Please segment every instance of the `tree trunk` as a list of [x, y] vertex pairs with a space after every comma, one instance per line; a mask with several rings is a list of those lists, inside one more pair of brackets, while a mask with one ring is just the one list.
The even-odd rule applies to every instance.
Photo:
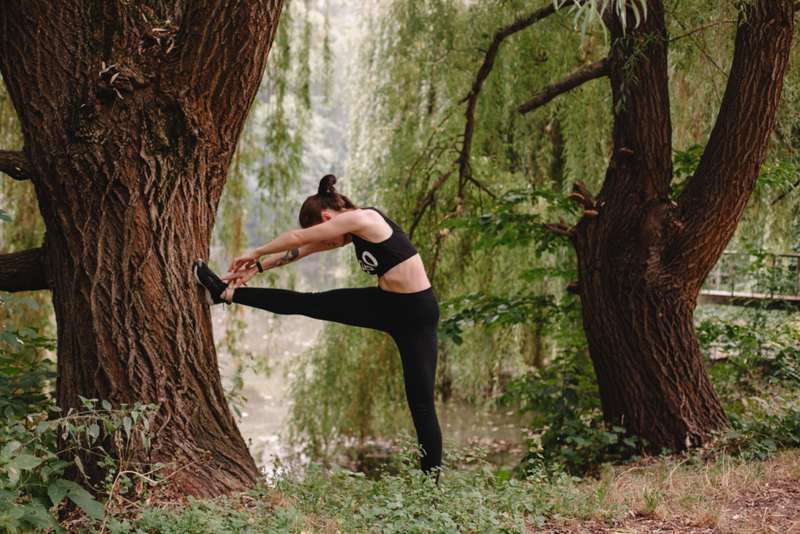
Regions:
[[698, 169], [678, 201], [668, 198], [672, 175], [670, 114], [667, 81], [667, 39], [661, 0], [649, 0], [647, 20], [624, 33], [617, 19], [608, 18], [613, 40], [610, 77], [615, 107], [614, 150], [603, 187], [595, 203], [587, 201], [597, 216], [580, 220], [572, 239], [577, 252], [584, 325], [597, 378], [606, 422], [625, 427], [629, 433], [647, 439], [654, 449], [665, 447], [676, 451], [701, 444], [710, 431], [726, 426], [728, 420], [706, 373], [692, 322], [698, 290], [734, 233], [754, 186], [764, 155], [786, 71], [793, 29], [792, 5], [785, 0], [759, 0], [747, 6], [745, 20], [738, 29], [732, 69], [718, 120]]
[[183, 492], [207, 497], [253, 485], [258, 473], [228, 407], [220, 381], [209, 310], [189, 270], [195, 258], [207, 258], [217, 206], [234, 149], [260, 82], [283, 1], [150, 1], [138, 6], [123, 2], [0, 1], [0, 68], [20, 118], [32, 176], [47, 231], [43, 248], [48, 284], [52, 291], [58, 329], [58, 405], [64, 409], [82, 407], [78, 396], [110, 400], [113, 405], [151, 402], [160, 405], [152, 448], [138, 460], [188, 466], [180, 478]]

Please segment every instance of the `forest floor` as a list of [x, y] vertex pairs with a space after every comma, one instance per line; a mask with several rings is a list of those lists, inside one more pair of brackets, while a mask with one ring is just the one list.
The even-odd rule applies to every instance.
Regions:
[[[134, 489], [138, 499], [131, 501], [120, 495], [106, 506], [109, 513], [107, 529], [78, 510], [71, 514], [62, 514], [62, 525], [70, 532], [138, 533], [237, 534], [244, 532], [330, 534], [385, 532], [429, 532], [569, 534], [800, 534], [800, 449], [788, 449], [759, 460], [746, 460], [700, 450], [688, 455], [650, 458], [633, 463], [604, 467], [597, 478], [571, 478], [565, 475], [551, 484], [540, 482], [497, 484], [491, 470], [465, 469], [444, 472], [440, 488], [446, 490], [432, 506], [430, 479], [387, 476], [379, 482], [341, 470], [310, 469], [303, 478], [289, 474], [274, 485], [260, 485], [248, 491], [213, 500], [187, 498], [167, 487], [145, 492], [140, 482]], [[403, 507], [389, 508], [395, 498]]]
[[607, 506], [625, 505], [629, 511], [624, 518], [613, 521], [563, 521], [536, 532], [543, 534], [638, 534], [642, 533], [675, 534], [703, 534], [800, 533], [800, 452], [795, 449], [765, 460], [726, 465], [718, 461], [704, 465], [691, 465], [691, 461], [659, 464], [654, 460], [647, 460], [637, 464], [615, 467], [598, 480], [585, 482], [582, 489], [590, 500], [602, 493]]

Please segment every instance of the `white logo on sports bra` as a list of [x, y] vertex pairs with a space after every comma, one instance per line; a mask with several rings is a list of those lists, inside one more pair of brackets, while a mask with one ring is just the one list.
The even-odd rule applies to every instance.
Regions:
[[378, 267], [378, 262], [376, 258], [368, 251], [364, 251], [362, 254], [362, 259], [358, 261], [362, 269], [367, 273], [372, 274], [375, 272], [375, 268]]

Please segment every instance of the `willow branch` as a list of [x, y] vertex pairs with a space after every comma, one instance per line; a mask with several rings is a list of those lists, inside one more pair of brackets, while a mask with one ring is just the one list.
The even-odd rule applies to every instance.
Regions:
[[0, 150], [0, 171], [6, 174], [16, 180], [28, 180], [31, 176], [31, 170], [29, 162], [25, 154], [20, 151], [8, 151]]
[[494, 61], [498, 52], [500, 44], [508, 37], [524, 29], [556, 12], [554, 1], [550, 3], [525, 17], [519, 18], [511, 24], [502, 28], [496, 32], [492, 42], [485, 55], [484, 62], [479, 70], [469, 95], [463, 99], [460, 103], [465, 102], [478, 95], [484, 82], [490, 73], [493, 67]]
[[610, 63], [607, 58], [602, 60], [580, 68], [564, 78], [548, 86], [531, 99], [517, 108], [520, 113], [524, 114], [544, 105], [556, 97], [569, 91], [591, 80], [609, 75]]
[[455, 172], [451, 170], [441, 176], [439, 180], [437, 180], [424, 198], [417, 205], [412, 212], [414, 219], [408, 233], [410, 239], [412, 236], [423, 215], [426, 208], [433, 203], [435, 192], [444, 185], [448, 178]]
[[775, 205], [786, 197], [794, 190], [799, 186], [800, 186], [800, 179], [793, 184], [785, 191], [780, 194], [776, 199], [772, 201], [771, 205]]
[[734, 24], [738, 22], [737, 20], [731, 19], [708, 23], [700, 26], [675, 37], [670, 38], [669, 42], [671, 43], [692, 35], [695, 33], [702, 31], [708, 28], [718, 26], [724, 24]]
[[47, 279], [44, 261], [44, 253], [42, 248], [36, 248], [13, 253], [0, 255], [0, 291], [14, 292], [23, 291], [43, 290], [50, 289]]
[[467, 102], [467, 109], [465, 114], [466, 120], [464, 139], [460, 156], [457, 162], [459, 166], [459, 196], [463, 196], [461, 189], [465, 180], [470, 156], [471, 144], [474, 131], [475, 121], [474, 113], [481, 88], [491, 71], [501, 43], [508, 37], [524, 29], [556, 12], [555, 3], [552, 2], [525, 17], [518, 19], [513, 23], [497, 31], [485, 55], [483, 63], [478, 72], [470, 92], [461, 102]]
[[[556, 12], [554, 1], [536, 10], [528, 15], [517, 19], [512, 23], [502, 28], [495, 33], [493, 40], [485, 54], [484, 60], [477, 74], [469, 94], [458, 103], [468, 102], [465, 114], [466, 120], [463, 142], [459, 157], [454, 164], [458, 166], [459, 182], [459, 196], [463, 197], [463, 185], [466, 180], [477, 182], [468, 175], [467, 169], [469, 164], [471, 145], [475, 124], [475, 118], [474, 114], [478, 96], [485, 81], [490, 74], [501, 43], [508, 37], [524, 29]], [[415, 217], [408, 235], [412, 236], [426, 208], [433, 203], [434, 194], [447, 180], [454, 173], [450, 170], [440, 178], [412, 212]], [[484, 190], [488, 191], [484, 186]]]

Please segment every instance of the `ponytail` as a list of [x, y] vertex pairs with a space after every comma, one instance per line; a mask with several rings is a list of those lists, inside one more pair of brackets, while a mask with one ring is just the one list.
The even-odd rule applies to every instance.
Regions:
[[359, 209], [350, 199], [336, 191], [335, 186], [337, 179], [333, 174], [327, 174], [320, 181], [317, 194], [308, 197], [302, 205], [299, 216], [299, 220], [301, 228], [306, 228], [323, 222], [322, 216], [322, 212], [327, 210], [336, 211], [340, 211], [350, 209]]

